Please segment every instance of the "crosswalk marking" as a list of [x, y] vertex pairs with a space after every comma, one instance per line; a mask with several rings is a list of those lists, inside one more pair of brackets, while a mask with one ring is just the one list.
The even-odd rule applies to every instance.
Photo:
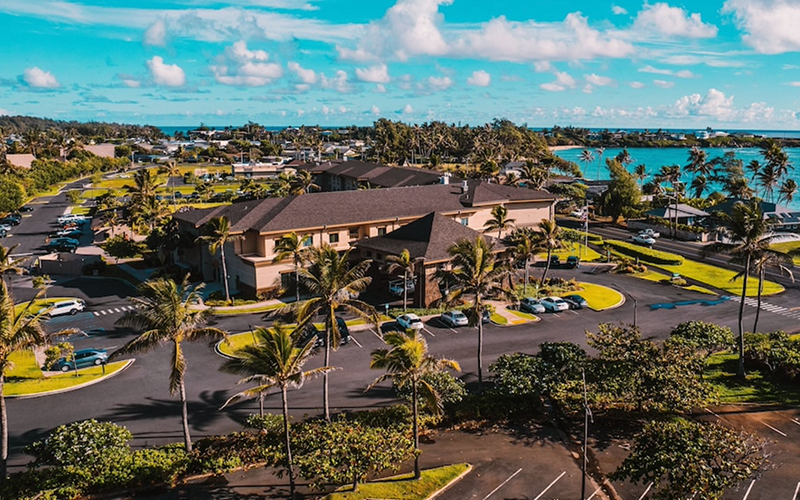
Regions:
[[[761, 304], [761, 309], [769, 312], [793, 319], [800, 319], [800, 310], [797, 308], [789, 308], [762, 301]], [[747, 296], [744, 301], [744, 304], [751, 307], [758, 308], [758, 300]], [[741, 302], [741, 296], [727, 296], [728, 299], [735, 302]]]

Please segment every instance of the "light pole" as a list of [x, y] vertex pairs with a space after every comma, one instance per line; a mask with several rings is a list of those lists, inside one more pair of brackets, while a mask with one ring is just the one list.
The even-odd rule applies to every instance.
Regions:
[[583, 450], [582, 477], [582, 488], [581, 499], [586, 500], [586, 480], [588, 461], [587, 453], [588, 449], [588, 430], [590, 419], [593, 421], [592, 414], [588, 404], [585, 376], [585, 371], [582, 367], [583, 397], [584, 395], [584, 411], [585, 415], [584, 422]]
[[616, 284], [612, 284], [611, 286], [624, 294], [633, 301], [634, 308], [633, 317], [633, 328], [637, 327], [637, 312], [638, 306], [636, 298], [626, 290], [620, 286]]

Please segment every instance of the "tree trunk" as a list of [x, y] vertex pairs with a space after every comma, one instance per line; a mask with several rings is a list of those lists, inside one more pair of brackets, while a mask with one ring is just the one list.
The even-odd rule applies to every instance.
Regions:
[[408, 292], [407, 288], [408, 280], [408, 273], [407, 268], [404, 272], [404, 285], [403, 283], [404, 289], [403, 311], [405, 313], [407, 309], [407, 298]]
[[482, 312], [480, 296], [476, 296], [476, 305], [478, 333], [478, 352], [477, 356], [478, 364], [478, 392], [482, 393], [482, 363], [483, 341], [483, 333]]
[[[330, 422], [329, 397], [329, 372], [326, 370], [323, 374], [323, 393], [324, 417], [327, 422]], [[326, 324], [326, 336], [325, 349], [324, 362], [323, 366], [330, 366], [330, 355], [332, 340], [332, 335], [331, 326]], [[331, 325], [334, 320], [333, 311], [330, 311]]]
[[545, 279], [550, 267], [550, 262], [552, 251], [552, 249], [548, 249], [547, 256], [547, 258], [545, 268], [542, 276], [541, 283], [543, 287], [545, 280]]
[[296, 298], [296, 303], [300, 303], [300, 291], [299, 272], [300, 268], [299, 263], [295, 263], [295, 276]]
[[293, 471], [293, 463], [290, 439], [289, 419], [287, 395], [287, 391], [286, 387], [282, 387], [282, 399], [284, 423], [284, 430], [287, 461], [287, 465], [290, 487], [290, 498], [295, 499], [295, 487]]
[[228, 282], [227, 268], [226, 263], [224, 248], [225, 243], [223, 242], [220, 246], [221, 257], [222, 263], [223, 279], [226, 301], [229, 304], [231, 304], [231, 300]]
[[763, 265], [759, 272], [758, 292], [757, 297], [757, 308], [754, 323], [753, 329], [753, 333], [758, 333], [757, 327], [759, 319], [760, 312], [762, 299], [763, 288], [763, 284], [765, 276], [765, 269]]
[[8, 425], [6, 405], [4, 394], [4, 388], [5, 380], [4, 375], [0, 373], [0, 484], [5, 484], [7, 476], [8, 442]]
[[529, 267], [530, 263], [528, 257], [526, 257], [525, 262], [524, 280], [523, 293], [524, 297], [527, 293], [527, 286], [529, 279]]
[[263, 418], [264, 416], [264, 394], [263, 392], [259, 394], [259, 416]]
[[188, 421], [188, 405], [186, 396], [185, 385], [183, 378], [181, 378], [180, 385], [180, 394], [182, 409], [182, 423], [184, 438], [186, 453], [192, 453], [192, 445]]
[[421, 473], [419, 463], [419, 457], [420, 453], [419, 446], [418, 410], [418, 391], [417, 380], [412, 380], [412, 416], [413, 420], [412, 425], [413, 429], [414, 447], [415, 458], [414, 467], [414, 479], [421, 479]]
[[741, 298], [738, 315], [738, 322], [739, 336], [738, 340], [739, 348], [739, 355], [737, 375], [740, 379], [745, 379], [746, 376], [744, 360], [744, 342], [743, 313], [745, 302], [748, 279], [748, 274], [751, 258], [749, 254], [746, 259]]

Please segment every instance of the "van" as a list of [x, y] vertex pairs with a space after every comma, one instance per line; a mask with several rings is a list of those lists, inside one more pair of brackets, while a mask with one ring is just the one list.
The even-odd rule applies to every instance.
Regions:
[[70, 300], [60, 301], [53, 304], [46, 308], [39, 310], [40, 314], [45, 314], [51, 317], [68, 314], [73, 315], [85, 310], [86, 304], [82, 299], [72, 299]]

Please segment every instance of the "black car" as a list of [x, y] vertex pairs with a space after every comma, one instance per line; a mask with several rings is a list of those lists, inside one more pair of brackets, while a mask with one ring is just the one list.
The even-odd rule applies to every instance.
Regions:
[[[324, 347], [326, 344], [326, 332], [322, 329], [317, 328], [313, 323], [310, 322], [306, 324], [300, 336], [300, 341], [299, 343], [302, 347], [316, 337], [314, 347]], [[345, 345], [349, 343], [350, 336], [348, 327], [342, 318], [337, 317], [336, 320], [341, 340], [340, 341], [340, 345]]]
[[8, 216], [1, 219], [0, 220], [0, 224], [4, 224], [11, 225], [15, 226], [20, 224], [20, 219], [9, 216]]
[[551, 267], [555, 267], [560, 266], [561, 262], [560, 261], [560, 257], [557, 255], [552, 255], [549, 262]]
[[19, 212], [32, 212], [34, 209], [31, 207], [27, 206], [23, 206], [18, 209]]
[[75, 253], [77, 246], [70, 243], [65, 242], [61, 241], [52, 241], [45, 246], [46, 253], [62, 252]]

